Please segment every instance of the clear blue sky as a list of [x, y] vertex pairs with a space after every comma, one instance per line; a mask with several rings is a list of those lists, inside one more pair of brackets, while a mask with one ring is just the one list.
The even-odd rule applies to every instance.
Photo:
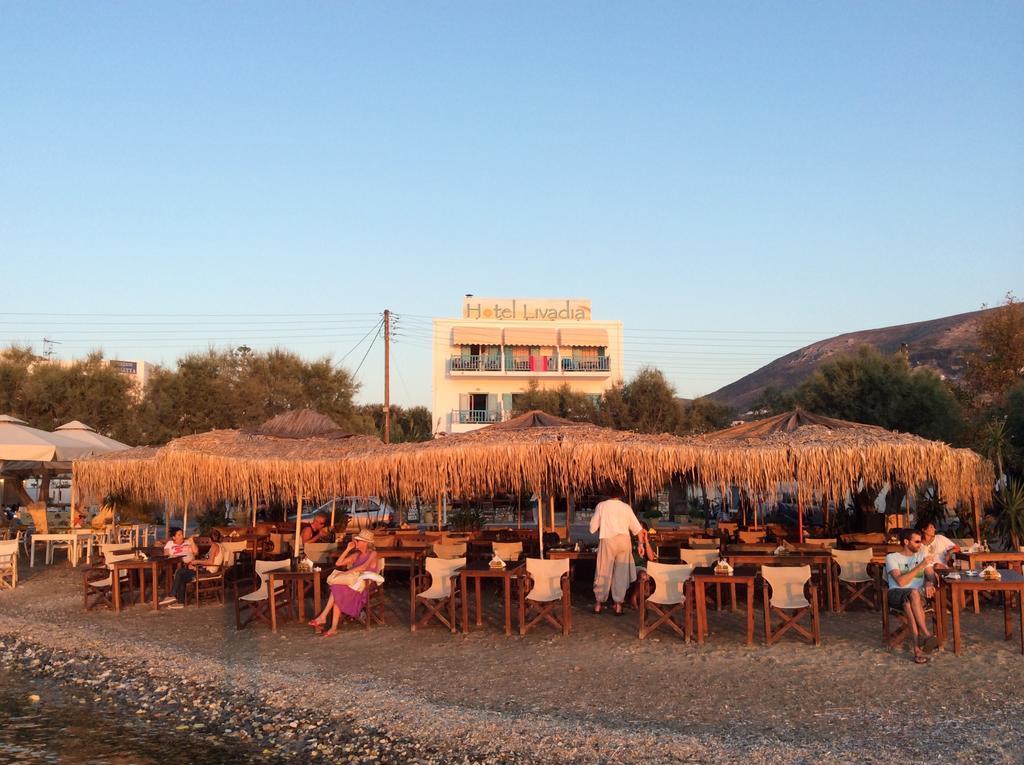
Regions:
[[[834, 333], [934, 318], [997, 303], [1008, 289], [1024, 295], [1024, 2], [553, 3], [61, 3], [0, 1], [0, 272], [5, 287], [0, 342], [58, 340], [57, 353], [73, 357], [100, 346], [111, 356], [173, 363], [180, 353], [210, 344], [284, 345], [310, 357], [329, 353], [354, 370], [369, 344], [357, 345], [385, 307], [402, 315], [395, 350], [394, 400], [402, 404], [430, 404], [428, 317], [457, 315], [462, 295], [592, 298], [594, 317], [625, 322], [628, 375], [645, 362], [664, 368], [682, 395], [706, 394], [796, 347]], [[381, 400], [380, 343], [360, 368], [363, 400]]]

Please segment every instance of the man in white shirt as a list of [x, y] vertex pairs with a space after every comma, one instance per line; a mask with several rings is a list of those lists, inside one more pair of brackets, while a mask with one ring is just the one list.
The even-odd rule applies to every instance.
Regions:
[[622, 500], [623, 493], [617, 488], [609, 492], [609, 498], [597, 504], [590, 522], [590, 533], [599, 533], [599, 541], [594, 582], [595, 604], [594, 611], [599, 614], [610, 593], [613, 601], [616, 614], [622, 614], [622, 604], [629, 586], [636, 576], [630, 533], [640, 536], [642, 528], [631, 507]]
[[930, 522], [917, 524], [917, 529], [922, 535], [922, 548], [925, 554], [934, 556], [936, 564], [942, 566], [950, 566], [950, 559], [953, 553], [961, 551], [959, 547], [951, 540], [942, 534], [937, 534], [935, 524]]
[[928, 659], [924, 654], [938, 648], [938, 640], [930, 633], [923, 605], [924, 599], [932, 596], [935, 590], [934, 557], [924, 553], [921, 533], [917, 530], [903, 529], [899, 537], [903, 548], [901, 552], [891, 553], [886, 556], [884, 566], [889, 589], [887, 607], [891, 609], [902, 609], [908, 620], [914, 640], [913, 645], [915, 662], [921, 664], [927, 663]]

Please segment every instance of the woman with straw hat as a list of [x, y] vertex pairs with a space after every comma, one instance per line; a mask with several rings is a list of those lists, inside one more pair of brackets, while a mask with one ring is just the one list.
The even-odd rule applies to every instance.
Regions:
[[[334, 583], [329, 577], [330, 595], [323, 611], [313, 620], [308, 623], [319, 631], [325, 626], [329, 615], [332, 617], [331, 628], [323, 633], [323, 638], [336, 635], [342, 614], [356, 620], [367, 603], [368, 596], [361, 575], [368, 572], [376, 574], [378, 563], [373, 534], [369, 529], [362, 529], [354, 537], [339, 556], [335, 564]], [[346, 576], [335, 576], [343, 571]]]

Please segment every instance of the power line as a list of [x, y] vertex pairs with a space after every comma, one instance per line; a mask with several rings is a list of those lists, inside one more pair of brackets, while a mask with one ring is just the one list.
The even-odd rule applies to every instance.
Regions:
[[339, 365], [349, 355], [370, 336], [371, 333], [380, 328], [383, 323], [383, 317], [382, 317], [355, 345], [338, 360]]
[[377, 338], [380, 333], [379, 331], [383, 324], [383, 317], [379, 326], [378, 324], [378, 332], [373, 338], [364, 355], [352, 376], [354, 380], [357, 376], [362, 366], [376, 342]]

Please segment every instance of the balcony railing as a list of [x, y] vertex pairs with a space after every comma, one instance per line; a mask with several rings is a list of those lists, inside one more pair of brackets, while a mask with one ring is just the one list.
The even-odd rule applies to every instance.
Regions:
[[505, 356], [505, 370], [512, 372], [528, 372], [547, 371], [554, 372], [558, 370], [556, 358], [551, 356], [507, 355]]
[[610, 371], [610, 357], [605, 356], [591, 359], [581, 359], [563, 358], [561, 361], [561, 368], [563, 372], [606, 372]]
[[501, 356], [473, 355], [468, 356], [452, 356], [450, 359], [450, 371], [490, 371], [501, 372]]
[[546, 373], [580, 373], [609, 372], [611, 367], [610, 357], [606, 356], [586, 359], [560, 358], [550, 355], [531, 356], [505, 353], [504, 357], [490, 355], [450, 356], [449, 361], [449, 372], [493, 372]]
[[453, 410], [452, 416], [453, 422], [460, 424], [485, 424], [496, 423], [502, 421], [502, 412], [499, 410]]

